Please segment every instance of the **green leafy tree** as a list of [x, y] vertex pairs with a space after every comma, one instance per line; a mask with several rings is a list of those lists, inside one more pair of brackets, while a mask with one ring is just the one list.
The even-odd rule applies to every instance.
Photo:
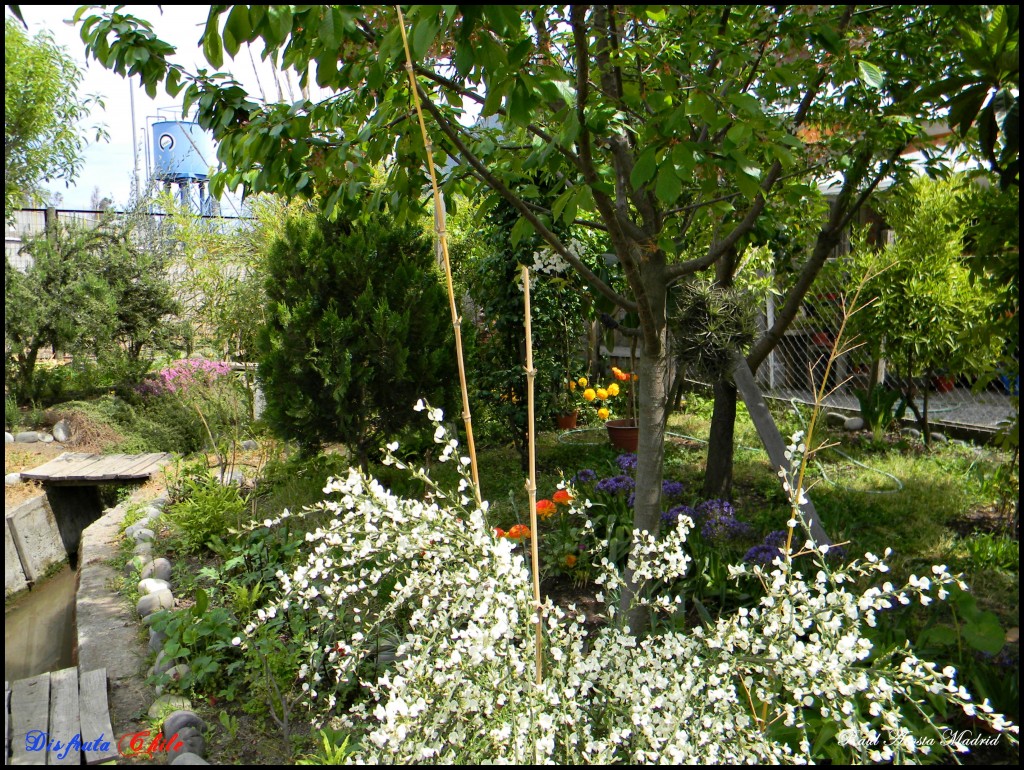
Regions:
[[[446, 196], [458, 191], [486, 195], [486, 207], [505, 201], [520, 214], [509, 235], [513, 243], [534, 231], [604, 298], [638, 318], [640, 444], [634, 526], [657, 531], [669, 386], [669, 286], [736, 256], [771, 202], [797, 202], [823, 177], [835, 179], [834, 199], [772, 325], [751, 347], [746, 360], [755, 369], [778, 343], [841, 234], [881, 180], [902, 171], [901, 155], [922, 121], [939, 117], [934, 98], [924, 98], [918, 85], [943, 79], [956, 38], [956, 14], [929, 6], [522, 6], [410, 6], [408, 20], [414, 70]], [[301, 86], [314, 83], [330, 93], [324, 100], [274, 104], [255, 100], [228, 77], [187, 71], [166, 61], [168, 45], [154, 37], [149, 25], [118, 11], [79, 16], [88, 49], [106, 66], [178, 93], [219, 140], [218, 156], [227, 169], [217, 184], [287, 194], [320, 193], [326, 211], [362, 198], [379, 163], [387, 165], [387, 181], [375, 197], [410, 217], [425, 185], [424, 151], [410, 107], [400, 26], [394, 9], [380, 6], [213, 6], [202, 40], [206, 57], [216, 70], [245, 44], [262, 41], [265, 57], [297, 72]], [[555, 224], [588, 225], [603, 234], [624, 271], [627, 287], [618, 292], [569, 250]], [[461, 119], [471, 103], [487, 120], [468, 128]], [[626, 618], [635, 631], [647, 624], [641, 609]], [[629, 608], [635, 587], [629, 574], [622, 605]]]
[[149, 355], [165, 344], [165, 320], [178, 309], [166, 273], [167, 253], [141, 246], [137, 237], [138, 215], [109, 217], [93, 228], [55, 223], [48, 232], [27, 242], [25, 248], [32, 262], [24, 274], [5, 263], [5, 339], [8, 384], [22, 401], [36, 397], [33, 377], [38, 356], [43, 349], [124, 359], [126, 376], [141, 377], [149, 367]]
[[279, 433], [313, 451], [332, 441], [349, 445], [365, 468], [385, 441], [398, 434], [415, 416], [411, 407], [422, 396], [439, 405], [451, 405], [457, 380], [447, 299], [435, 265], [429, 239], [414, 224], [397, 225], [383, 213], [359, 222], [340, 217], [336, 222], [310, 215], [290, 218], [281, 238], [269, 248], [266, 323], [258, 337], [259, 373], [267, 403], [265, 418]]
[[88, 114], [94, 99], [78, 97], [81, 72], [63, 49], [56, 45], [48, 33], [40, 33], [31, 39], [17, 21], [9, 17], [5, 19], [5, 219], [10, 221], [14, 210], [26, 202], [40, 199], [40, 183], [54, 179], [73, 179], [81, 166], [81, 153], [85, 143], [79, 124]]
[[869, 310], [852, 315], [849, 330], [863, 340], [872, 358], [887, 358], [902, 376], [906, 397], [927, 432], [927, 386], [925, 390], [925, 412], [917, 411], [913, 378], [922, 375], [929, 379], [937, 372], [951, 375], [978, 374], [1001, 358], [1001, 344], [983, 333], [995, 296], [980, 284], [971, 284], [970, 271], [963, 257], [968, 189], [962, 177], [937, 182], [922, 177], [907, 191], [900, 191], [887, 202], [886, 219], [895, 232], [895, 243], [879, 251], [862, 247], [855, 250], [856, 269], [873, 276], [864, 287], [864, 297], [872, 303]]

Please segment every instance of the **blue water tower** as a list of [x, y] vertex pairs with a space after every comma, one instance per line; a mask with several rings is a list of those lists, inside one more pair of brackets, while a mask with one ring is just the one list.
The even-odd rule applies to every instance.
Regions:
[[152, 124], [153, 156], [153, 174], [156, 179], [164, 183], [169, 190], [172, 184], [178, 185], [180, 199], [183, 205], [192, 207], [193, 201], [188, 189], [194, 184], [198, 190], [199, 213], [206, 214], [211, 205], [206, 196], [205, 186], [215, 157], [211, 141], [198, 123], [182, 121], [157, 121]]

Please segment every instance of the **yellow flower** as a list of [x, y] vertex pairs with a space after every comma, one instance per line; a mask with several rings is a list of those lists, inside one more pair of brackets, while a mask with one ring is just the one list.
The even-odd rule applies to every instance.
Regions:
[[577, 381], [578, 385], [585, 388], [588, 384], [588, 381], [586, 377], [580, 377]]
[[607, 389], [608, 395], [614, 397], [619, 395], [620, 389], [618, 383], [611, 383]]
[[596, 392], [597, 398], [601, 400], [604, 400], [608, 398], [608, 391], [603, 388], [598, 388]]
[[610, 413], [607, 408], [601, 407], [603, 408], [598, 409], [598, 416], [600, 419], [605, 420], [609, 417]]
[[575, 391], [577, 386], [576, 382], [574, 381], [570, 381], [568, 385], [570, 391]]
[[591, 388], [587, 388], [583, 393], [583, 397], [587, 402], [593, 401], [596, 397], [596, 392]]

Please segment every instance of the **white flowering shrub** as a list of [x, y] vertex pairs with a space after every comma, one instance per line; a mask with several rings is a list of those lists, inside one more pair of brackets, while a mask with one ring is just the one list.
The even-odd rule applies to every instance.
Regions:
[[[1013, 739], [1018, 730], [959, 686], [955, 671], [920, 660], [907, 648], [878, 653], [864, 634], [878, 613], [896, 605], [941, 598], [957, 579], [942, 566], [899, 587], [884, 581], [887, 565], [871, 554], [841, 568], [829, 567], [812, 541], [803, 545], [810, 569], [796, 569], [792, 553], [781, 552], [770, 567], [734, 567], [759, 579], [766, 593], [757, 607], [742, 609], [699, 628], [638, 638], [613, 624], [588, 633], [581, 614], [544, 606], [544, 679], [534, 684], [534, 610], [528, 566], [513, 541], [496, 538], [486, 521], [486, 506], [475, 508], [467, 495], [468, 478], [453, 495], [431, 486], [431, 501], [397, 498], [375, 481], [352, 469], [346, 478], [331, 480], [323, 507], [336, 515], [329, 525], [308, 534], [308, 561], [290, 574], [279, 573], [285, 598], [277, 610], [301, 607], [312, 619], [302, 686], [321, 718], [332, 718], [363, 736], [350, 760], [365, 763], [693, 763], [809, 762], [826, 755], [847, 762], [907, 761], [948, 748], [933, 704], [942, 700]], [[663, 540], [637, 531], [631, 558], [648, 580], [670, 582], [686, 571], [685, 526]], [[446, 460], [467, 463], [441, 428], [440, 410], [430, 410]], [[382, 635], [397, 634], [393, 660], [378, 662]], [[343, 712], [337, 695], [356, 685], [365, 695]], [[605, 589], [615, 591], [614, 566], [604, 563]], [[674, 601], [652, 602], [654, 607], [671, 613]]]

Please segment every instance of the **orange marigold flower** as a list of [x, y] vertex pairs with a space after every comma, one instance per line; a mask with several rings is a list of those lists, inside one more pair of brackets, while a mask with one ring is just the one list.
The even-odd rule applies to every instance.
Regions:
[[566, 567], [571, 568], [575, 566], [577, 562], [577, 557], [572, 554], [567, 554], [564, 558], [564, 563]]
[[587, 387], [588, 383], [588, 381], [586, 377], [579, 377], [577, 381], [578, 385], [581, 387]]
[[603, 388], [598, 388], [596, 392], [597, 398], [601, 400], [604, 400], [608, 398], [608, 391]]
[[569, 390], [571, 391], [575, 391], [578, 384], [574, 381], [569, 381], [568, 386]]
[[544, 499], [537, 501], [536, 506], [537, 515], [545, 518], [549, 517], [555, 513], [557, 509], [556, 504], [549, 499]]
[[610, 415], [610, 411], [606, 408], [602, 407], [602, 408], [598, 409], [598, 415], [599, 419], [603, 420], [607, 420]]
[[588, 402], [592, 401], [596, 398], [596, 394], [595, 390], [591, 388], [587, 388], [583, 393], [583, 398]]
[[568, 505], [574, 499], [567, 489], [559, 489], [554, 494], [552, 499], [557, 504], [561, 504]]
[[507, 534], [508, 539], [521, 540], [529, 539], [530, 535], [529, 527], [523, 524], [516, 524], [511, 527]]
[[636, 380], [637, 382], [639, 378], [638, 374], [634, 373], [632, 376], [632, 380], [635, 382]]
[[608, 395], [612, 397], [619, 396], [620, 390], [618, 383], [612, 383], [608, 386], [607, 391]]
[[502, 528], [498, 527], [494, 530], [497, 538], [500, 539], [506, 537], [507, 534]]

